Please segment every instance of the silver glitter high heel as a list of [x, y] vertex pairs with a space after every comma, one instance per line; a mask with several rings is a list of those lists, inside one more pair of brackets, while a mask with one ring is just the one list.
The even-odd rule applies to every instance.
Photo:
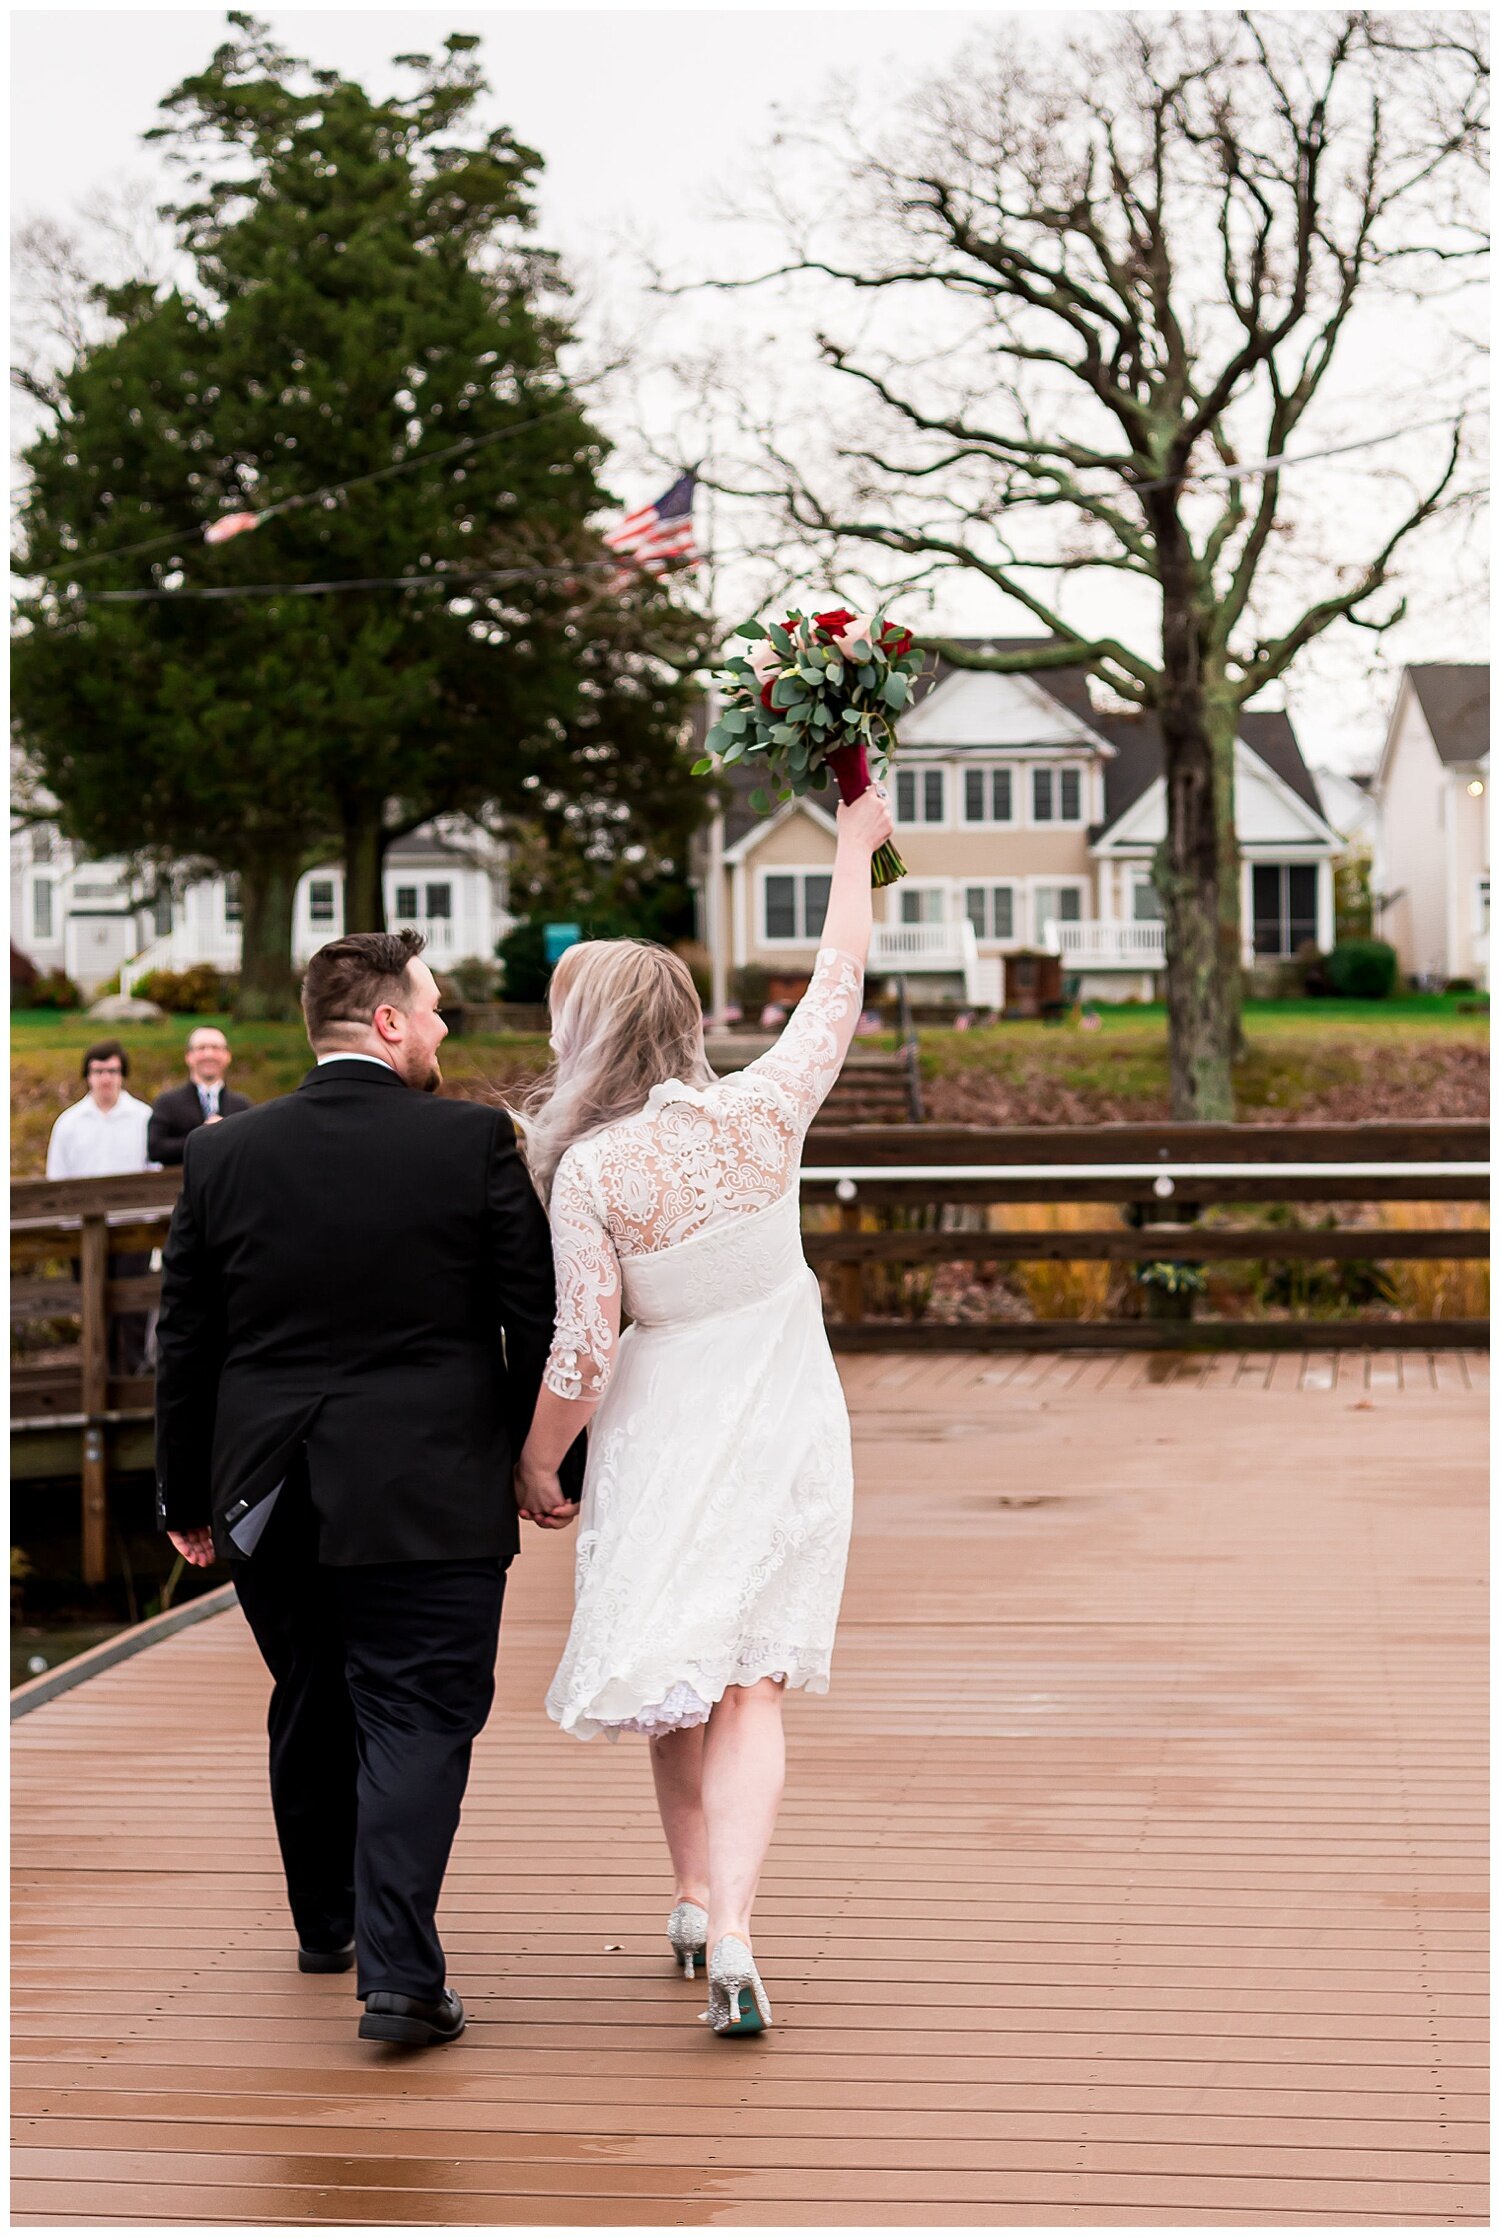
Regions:
[[668, 1917], [667, 1933], [675, 1958], [688, 1981], [694, 1978], [695, 1963], [703, 1963], [706, 1953], [707, 1912], [703, 1907], [695, 1902], [685, 1900], [679, 1902]]
[[[771, 2006], [749, 1947], [736, 1936], [725, 1935], [714, 1945], [709, 1961], [710, 1998], [708, 2011], [703, 2015], [717, 2034], [754, 2034], [772, 2026]], [[750, 2005], [742, 2009], [741, 1998], [748, 1993]]]

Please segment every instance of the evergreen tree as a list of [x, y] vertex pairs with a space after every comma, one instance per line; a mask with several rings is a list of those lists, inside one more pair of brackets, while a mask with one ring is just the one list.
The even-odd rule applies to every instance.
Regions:
[[[560, 369], [566, 299], [555, 259], [533, 242], [531, 195], [541, 159], [502, 130], [463, 136], [484, 89], [469, 36], [450, 35], [440, 57], [401, 56], [414, 90], [388, 99], [282, 53], [250, 17], [231, 15], [232, 39], [164, 101], [160, 138], [186, 180], [170, 211], [187, 268], [180, 285], [111, 289], [109, 338], [83, 351], [57, 383], [52, 421], [30, 449], [18, 567], [38, 589], [22, 602], [13, 683], [24, 743], [69, 832], [94, 851], [209, 862], [239, 876], [243, 913], [242, 1014], [281, 1015], [292, 1005], [291, 912], [297, 877], [316, 860], [343, 854], [349, 928], [379, 927], [383, 856], [391, 838], [440, 811], [530, 812], [539, 788], [599, 801], [622, 783], [631, 797], [680, 784], [681, 687], [659, 654], [686, 626], [656, 586], [608, 599], [587, 519], [609, 501], [598, 480], [606, 449]], [[604, 662], [607, 696], [648, 688], [652, 714], [628, 747], [580, 767], [575, 750], [589, 719], [588, 674]], [[447, 574], [451, 586], [259, 595], [256, 588]], [[252, 533], [206, 548], [203, 525], [237, 509], [271, 515]], [[99, 593], [164, 593], [119, 603]]]

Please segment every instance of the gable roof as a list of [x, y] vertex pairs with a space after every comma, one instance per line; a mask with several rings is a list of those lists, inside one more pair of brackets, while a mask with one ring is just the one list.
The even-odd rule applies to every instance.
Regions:
[[[1046, 691], [1076, 719], [1097, 732], [1101, 730], [1100, 719], [1090, 700], [1088, 671], [1082, 664], [1062, 668], [1019, 672], [1028, 681]], [[980, 652], [1002, 654], [1042, 648], [1055, 640], [1044, 636], [1010, 637], [964, 636], [949, 640]], [[976, 673], [940, 654], [918, 680], [911, 705], [916, 708], [942, 684], [955, 675]]]
[[[1090, 833], [1091, 839], [1113, 826], [1162, 774], [1165, 758], [1158, 717], [1145, 712], [1132, 715], [1094, 715], [1093, 720], [1116, 748], [1115, 758], [1105, 763], [1105, 821]], [[1326, 821], [1316, 782], [1305, 762], [1289, 717], [1282, 711], [1241, 710], [1237, 727], [1240, 740], [1312, 811]]]
[[1429, 663], [1409, 666], [1407, 670], [1439, 757], [1446, 765], [1464, 765], [1482, 760], [1489, 752], [1489, 669], [1486, 663]]

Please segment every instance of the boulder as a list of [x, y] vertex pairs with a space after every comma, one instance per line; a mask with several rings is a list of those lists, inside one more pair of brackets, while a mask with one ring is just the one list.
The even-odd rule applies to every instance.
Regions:
[[164, 1020], [168, 1013], [159, 1006], [141, 997], [121, 994], [113, 994], [102, 998], [91, 1005], [85, 1013], [89, 1019], [107, 1023], [155, 1022]]

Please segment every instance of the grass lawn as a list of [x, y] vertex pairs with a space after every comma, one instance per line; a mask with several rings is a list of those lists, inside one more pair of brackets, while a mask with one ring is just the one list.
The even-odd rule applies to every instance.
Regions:
[[[1328, 1000], [1251, 1004], [1245, 1014], [1248, 1054], [1235, 1076], [1240, 1117], [1247, 1119], [1482, 1117], [1487, 1114], [1487, 1017], [1458, 1011], [1459, 996], [1407, 996], [1376, 1004]], [[1166, 1018], [1160, 1005], [1099, 1007], [1099, 1026], [1014, 1024], [974, 1030], [924, 1029], [920, 1038], [929, 1116], [994, 1124], [1076, 1124], [1167, 1115]], [[57, 1113], [80, 1094], [79, 1063], [84, 1047], [112, 1030], [73, 1014], [13, 1012], [12, 1017], [12, 1171], [19, 1175], [43, 1171], [48, 1133]], [[172, 1020], [120, 1029], [133, 1061], [129, 1089], [147, 1100], [183, 1077], [182, 1048], [193, 1022], [222, 1023], [235, 1049], [230, 1081], [258, 1101], [293, 1090], [311, 1063], [300, 1025], [235, 1025], [231, 1020]], [[462, 1094], [508, 1093], [543, 1068], [547, 1054], [543, 1036], [510, 1034], [448, 1040], [443, 1053], [445, 1077]]]

